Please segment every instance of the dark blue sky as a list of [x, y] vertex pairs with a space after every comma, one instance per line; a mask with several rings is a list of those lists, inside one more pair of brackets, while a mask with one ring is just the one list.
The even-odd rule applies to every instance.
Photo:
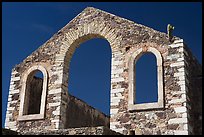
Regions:
[[[201, 12], [202, 10], [201, 3], [185, 2], [180, 3], [178, 2], [165, 2], [161, 3], [153, 2], [98, 2], [94, 3], [84, 2], [53, 2], [55, 3], [45, 2], [34, 3], [30, 2], [26, 3], [21, 2], [15, 3], [9, 3], [3, 2], [2, 5], [2, 71], [2, 127], [4, 125], [9, 87], [11, 73], [11, 69], [17, 64], [18, 64], [29, 55], [50, 38], [60, 29], [63, 27], [86, 7], [91, 6], [111, 13], [149, 27], [162, 32], [166, 32], [166, 25], [169, 23], [175, 26], [174, 35], [184, 39], [188, 46], [201, 64], [202, 60], [202, 16]], [[70, 88], [69, 86], [70, 93], [82, 99], [107, 114], [109, 113], [110, 93], [110, 78], [111, 50], [108, 42], [103, 39], [93, 39], [81, 44], [81, 47], [77, 49], [72, 59], [70, 71]]]

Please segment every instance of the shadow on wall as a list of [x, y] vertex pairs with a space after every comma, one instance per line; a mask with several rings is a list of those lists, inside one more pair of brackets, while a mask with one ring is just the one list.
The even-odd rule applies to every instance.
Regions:
[[104, 126], [109, 128], [110, 122], [110, 118], [104, 114], [92, 107], [88, 105], [88, 104], [81, 100], [69, 94], [68, 98], [69, 102], [67, 106], [66, 117], [67, 115], [66, 121], [65, 128], [69, 128], [84, 127], [89, 127]]

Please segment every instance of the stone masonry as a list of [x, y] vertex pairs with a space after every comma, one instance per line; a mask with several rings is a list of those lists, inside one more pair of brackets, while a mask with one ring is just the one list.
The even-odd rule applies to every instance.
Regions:
[[[44, 129], [43, 133], [49, 130], [68, 130], [69, 128], [92, 127], [103, 126], [124, 135], [133, 134], [153, 135], [157, 134], [166, 135], [179, 135], [202, 134], [202, 67], [195, 58], [182, 39], [174, 36], [173, 42], [169, 42], [167, 34], [155, 30], [103, 11], [91, 7], [87, 7], [65, 26], [23, 61], [12, 69], [7, 109], [6, 116], [5, 127], [20, 133], [25, 133], [31, 130], [36, 133]], [[109, 43], [112, 51], [111, 74], [111, 86], [110, 117], [106, 116], [102, 113], [89, 106], [84, 102], [70, 95], [68, 89], [69, 65], [75, 50], [82, 43], [93, 38], [105, 38]], [[152, 103], [134, 104], [135, 82], [133, 75], [135, 74], [134, 64], [145, 52], [151, 52], [156, 56], [157, 62], [158, 94], [158, 102]], [[32, 96], [28, 86], [31, 77], [36, 70], [43, 72], [43, 80], [40, 107], [36, 114], [29, 114], [29, 100]], [[83, 113], [81, 117], [76, 113]]]

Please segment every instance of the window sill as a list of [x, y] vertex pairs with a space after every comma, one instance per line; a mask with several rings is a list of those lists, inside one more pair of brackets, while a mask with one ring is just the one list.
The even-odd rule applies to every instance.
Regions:
[[135, 104], [130, 104], [128, 105], [128, 109], [129, 111], [138, 110], [144, 110], [155, 109], [164, 108], [164, 105], [161, 101], [160, 103], [158, 102], [154, 103], [149, 103]]
[[22, 121], [31, 120], [37, 120], [44, 119], [44, 115], [42, 114], [33, 114], [31, 115], [26, 115], [20, 116], [18, 117], [18, 121]]

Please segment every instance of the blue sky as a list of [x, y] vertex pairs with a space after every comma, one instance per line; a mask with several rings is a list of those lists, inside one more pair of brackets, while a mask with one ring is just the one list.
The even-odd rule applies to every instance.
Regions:
[[[11, 69], [17, 64], [18, 64], [29, 55], [50, 38], [60, 29], [63, 27], [86, 7], [91, 6], [111, 13], [149, 27], [162, 32], [166, 32], [166, 25], [169, 23], [175, 26], [174, 35], [184, 39], [193, 53], [200, 63], [202, 62], [202, 24], [201, 3], [173, 2], [165, 2], [161, 3], [155, 2], [94, 2], [89, 3], [89, 2], [41, 2], [35, 3], [31, 2], [23, 3], [25, 2], [10, 3], [3, 2], [2, 5], [2, 127], [4, 125], [9, 87], [11, 73]], [[80, 48], [77, 49], [72, 58], [70, 72], [70, 88], [69, 86], [70, 93], [84, 100], [89, 104], [107, 114], [109, 114], [110, 102], [110, 86], [111, 50], [108, 41], [101, 39], [93, 39], [81, 44]], [[147, 64], [142, 65], [141, 70], [148, 67], [152, 64], [147, 63]], [[144, 60], [151, 62], [151, 57], [144, 57]], [[155, 98], [155, 96], [151, 94], [150, 98]], [[154, 78], [153, 80], [147, 83], [154, 83]], [[139, 101], [141, 101], [145, 101], [145, 97]], [[141, 83], [141, 87], [145, 87]]]

